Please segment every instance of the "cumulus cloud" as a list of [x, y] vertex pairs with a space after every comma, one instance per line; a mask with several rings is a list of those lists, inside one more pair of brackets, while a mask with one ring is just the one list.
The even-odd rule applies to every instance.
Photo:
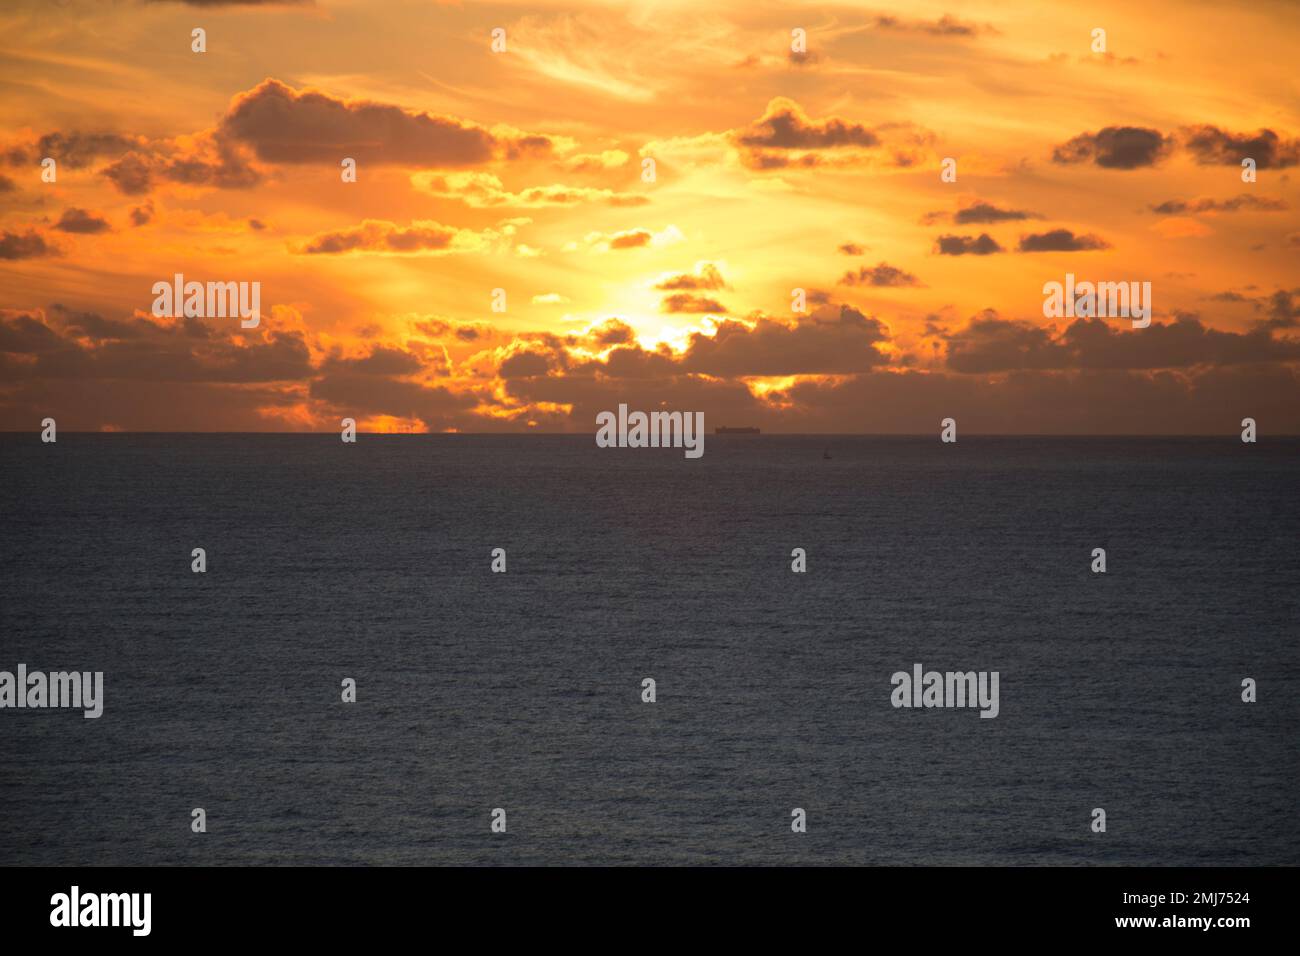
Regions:
[[727, 307], [717, 300], [709, 297], [683, 292], [667, 296], [661, 302], [660, 311], [665, 313], [688, 314], [726, 314]]
[[936, 247], [939, 254], [956, 256], [961, 255], [986, 255], [1005, 251], [993, 238], [986, 233], [982, 233], [977, 237], [950, 235], [939, 236], [936, 242]]
[[29, 259], [57, 255], [57, 249], [47, 243], [43, 237], [34, 230], [29, 229], [22, 233], [17, 233], [6, 230], [0, 233], [0, 259], [5, 260]]
[[1254, 134], [1233, 134], [1212, 125], [1198, 125], [1182, 129], [1184, 144], [1200, 165], [1240, 165], [1243, 159], [1252, 158], [1260, 169], [1291, 167], [1300, 162], [1300, 140], [1283, 138], [1270, 129], [1262, 129]]
[[969, 224], [982, 224], [1043, 218], [1036, 213], [1023, 210], [1000, 208], [990, 203], [982, 201], [978, 201], [970, 205], [957, 210], [953, 215], [953, 222], [958, 225]]
[[252, 89], [236, 96], [217, 128], [223, 137], [249, 145], [260, 160], [278, 163], [319, 163], [337, 166], [343, 157], [355, 158], [359, 164], [446, 168], [483, 164], [494, 158], [550, 154], [554, 144], [550, 138], [534, 134], [492, 131], [461, 119], [365, 100], [345, 100], [317, 90], [298, 90], [270, 77]]
[[718, 290], [726, 288], [726, 283], [721, 273], [715, 264], [708, 262], [701, 262], [696, 264], [694, 272], [669, 275], [663, 278], [654, 285], [655, 290], [666, 291], [685, 291]]
[[1055, 229], [1039, 234], [1031, 234], [1021, 237], [1019, 243], [1020, 252], [1084, 251], [1109, 249], [1111, 245], [1099, 237], [1089, 234], [1077, 235], [1067, 229]]
[[763, 115], [751, 125], [731, 132], [730, 139], [739, 148], [741, 161], [750, 168], [764, 170], [794, 166], [813, 167], [829, 163], [841, 165], [876, 162], [891, 166], [908, 167], [919, 161], [932, 137], [927, 133], [898, 123], [888, 128], [889, 142], [884, 135], [886, 127], [872, 128], [860, 123], [835, 117], [818, 120], [809, 117], [799, 104], [785, 97], [776, 97], [769, 102]]
[[1138, 127], [1115, 127], [1111, 126], [1095, 132], [1084, 133], [1055, 148], [1052, 157], [1054, 162], [1065, 164], [1091, 162], [1103, 168], [1129, 170], [1154, 165], [1169, 154], [1174, 140], [1153, 129]]
[[68, 207], [62, 214], [60, 219], [52, 228], [64, 232], [78, 234], [95, 234], [109, 231], [112, 227], [100, 214], [94, 213], [75, 207]]
[[1300, 358], [1300, 341], [1276, 339], [1265, 328], [1243, 333], [1221, 331], [1205, 326], [1197, 316], [1183, 314], [1170, 322], [1155, 322], [1143, 330], [1125, 330], [1099, 318], [1077, 319], [1058, 334], [1053, 330], [1026, 321], [1002, 319], [990, 309], [971, 319], [965, 328], [947, 336], [947, 367], [961, 373], [990, 373], [1020, 370], [1071, 369], [1145, 370], [1295, 361]]
[[843, 285], [854, 286], [894, 287], [919, 286], [920, 282], [915, 275], [881, 261], [875, 266], [859, 268], [856, 272], [846, 272], [839, 282]]
[[296, 251], [302, 254], [378, 253], [383, 254], [413, 255], [417, 254], [434, 255], [481, 251], [497, 236], [491, 229], [482, 233], [441, 224], [432, 220], [415, 220], [405, 227], [389, 221], [367, 219], [357, 226], [319, 234], [307, 240]]

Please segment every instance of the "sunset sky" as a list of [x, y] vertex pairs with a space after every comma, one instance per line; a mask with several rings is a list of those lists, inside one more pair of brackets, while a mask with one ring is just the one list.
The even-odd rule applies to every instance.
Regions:
[[[1300, 433], [1300, 71], [1300, 8], [1288, 2], [905, 3], [451, 3], [332, 0], [287, 4], [46, 0], [4, 4], [0, 23], [0, 429], [34, 431], [48, 415], [64, 430], [337, 431], [344, 416], [370, 431], [593, 431], [596, 412], [616, 408], [703, 410], [707, 426], [754, 425], [776, 432], [936, 433], [947, 416], [966, 433], [1235, 433], [1247, 415], [1267, 434]], [[1154, 320], [1143, 330], [1124, 319], [1044, 319], [1042, 286], [1070, 272], [1082, 280], [1151, 282]], [[154, 317], [152, 285], [178, 273], [193, 281], [260, 281], [263, 321], [253, 330], [230, 318]], [[191, 52], [191, 30], [206, 30], [206, 53]], [[792, 30], [806, 30], [807, 53], [792, 53]], [[42, 158], [56, 159], [57, 181], [42, 182]], [[941, 181], [943, 158], [956, 159], [957, 181]], [[356, 183], [341, 180], [343, 158], [356, 159]], [[1242, 182], [1244, 157], [1256, 160], [1257, 182]], [[807, 290], [807, 312], [792, 311], [794, 288]], [[1094, 28], [1106, 30], [1106, 53], [1092, 52]], [[492, 311], [494, 289], [505, 290], [505, 312]]]

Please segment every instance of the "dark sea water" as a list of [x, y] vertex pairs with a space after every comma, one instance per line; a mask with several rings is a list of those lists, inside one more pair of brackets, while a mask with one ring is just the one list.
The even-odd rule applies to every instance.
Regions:
[[[83, 864], [1300, 864], [1300, 443], [1294, 440], [977, 438], [707, 436], [704, 458], [687, 461], [679, 450], [597, 449], [591, 437], [365, 436], [347, 446], [335, 436], [63, 435], [51, 446], [34, 435], [0, 435], [0, 670], [103, 670], [106, 708], [98, 721], [69, 710], [0, 710], [0, 863]], [[1000, 716], [981, 720], [976, 709], [893, 709], [890, 676], [919, 662], [927, 669], [1000, 672]], [[1092, 548], [1107, 549], [1108, 573], [1089, 573]], [[506, 808], [508, 833], [489, 833], [492, 808]], [[791, 548], [807, 549], [808, 573], [791, 573]], [[1240, 701], [1242, 677], [1258, 681], [1258, 704]], [[808, 833], [791, 833], [791, 808], [807, 810]], [[207, 549], [207, 574], [190, 572], [192, 548]], [[358, 703], [340, 702], [342, 678], [358, 681]], [[494, 547], [507, 549], [508, 573], [490, 573]], [[208, 833], [190, 832], [193, 807], [206, 808]], [[1107, 810], [1107, 833], [1090, 832], [1092, 808]], [[642, 678], [657, 680], [657, 703], [641, 703]]]

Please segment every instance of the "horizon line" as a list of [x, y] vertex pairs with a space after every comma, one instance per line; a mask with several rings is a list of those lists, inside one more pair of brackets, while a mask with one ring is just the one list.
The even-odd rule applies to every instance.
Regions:
[[[1118, 433], [1088, 432], [1076, 433], [964, 432], [961, 437], [1005, 438], [1239, 438], [1239, 432], [1228, 431], [1205, 433]], [[248, 436], [263, 435], [292, 436], [339, 436], [339, 430], [307, 431], [267, 430], [247, 431], [194, 430], [60, 429], [60, 434], [81, 435], [211, 435], [215, 436], [236, 435]], [[595, 432], [565, 431], [493, 431], [483, 432], [441, 431], [373, 432], [357, 430], [357, 436], [382, 437], [592, 437]], [[937, 438], [938, 432], [778, 432], [774, 431], [732, 435], [704, 432], [714, 438], [730, 437], [739, 440], [753, 440], [767, 437], [880, 438]], [[0, 435], [39, 435], [41, 430], [0, 430]], [[1271, 438], [1300, 438], [1300, 433], [1270, 433]]]

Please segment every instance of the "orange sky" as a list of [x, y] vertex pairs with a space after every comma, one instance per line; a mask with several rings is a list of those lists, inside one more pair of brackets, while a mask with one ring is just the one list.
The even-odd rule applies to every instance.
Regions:
[[[53, 1], [10, 4], [0, 14], [0, 429], [34, 430], [49, 415], [65, 430], [335, 430], [344, 416], [371, 430], [594, 431], [595, 413], [618, 405], [705, 411], [707, 425], [756, 424], [771, 432], [932, 432], [949, 415], [967, 432], [1232, 433], [1243, 416], [1256, 417], [1262, 434], [1300, 433], [1300, 222], [1297, 217], [1300, 14], [1292, 3], [781, 3], [448, 3], [335, 0], [287, 4]], [[1124, 319], [1044, 319], [1042, 285], [1070, 273], [1087, 280], [1151, 282], [1155, 319], [1143, 330]], [[175, 319], [151, 315], [152, 285], [181, 272], [188, 280], [260, 281], [263, 321], [255, 330], [225, 318]], [[940, 180], [942, 158], [957, 159], [957, 182]], [[1241, 158], [1256, 159], [1257, 182], [1242, 182]], [[357, 182], [339, 176], [343, 157], [357, 160]], [[56, 159], [57, 181], [42, 182], [42, 158]], [[792, 289], [807, 290], [808, 311], [792, 311]], [[206, 53], [191, 52], [193, 28], [206, 30]], [[791, 52], [793, 30], [806, 31], [807, 53]], [[1094, 27], [1106, 30], [1106, 53], [1092, 51]], [[505, 52], [492, 52], [493, 29], [505, 29]], [[492, 311], [493, 290], [505, 290], [505, 312]]]

